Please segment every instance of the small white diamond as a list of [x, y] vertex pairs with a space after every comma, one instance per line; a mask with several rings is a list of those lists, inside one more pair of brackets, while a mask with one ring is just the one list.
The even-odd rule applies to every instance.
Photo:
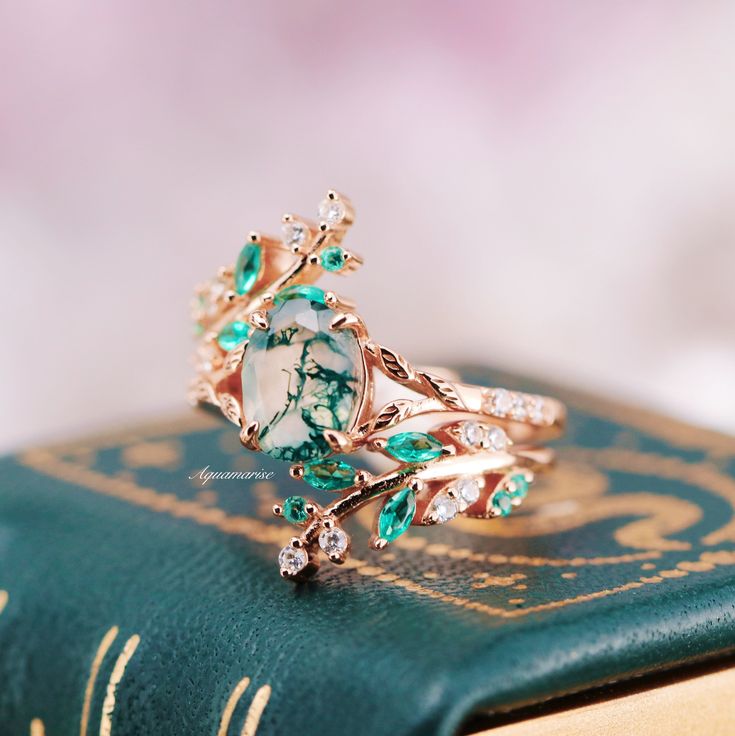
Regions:
[[331, 226], [339, 223], [345, 218], [345, 208], [343, 203], [339, 200], [326, 198], [328, 199], [323, 200], [319, 207], [319, 218]]
[[460, 431], [460, 441], [467, 447], [478, 447], [482, 444], [484, 437], [484, 429], [480, 423], [468, 421], [462, 424]]
[[542, 424], [545, 422], [544, 409], [544, 402], [543, 398], [538, 396], [533, 398], [531, 409], [529, 415], [532, 422], [536, 424]]
[[508, 437], [502, 428], [494, 426], [488, 428], [486, 437], [486, 441], [488, 448], [496, 451], [500, 451], [506, 449], [508, 442]]
[[479, 484], [476, 479], [467, 477], [468, 478], [462, 478], [457, 481], [456, 488], [457, 492], [461, 499], [469, 505], [471, 505], [479, 499], [480, 495], [480, 489]]
[[444, 493], [438, 495], [434, 498], [432, 512], [432, 518], [439, 523], [445, 523], [453, 519], [458, 512], [458, 507], [456, 501]]
[[336, 527], [331, 529], [324, 529], [319, 536], [319, 544], [321, 548], [327, 555], [342, 554], [346, 551], [349, 543], [349, 536], [341, 529]]
[[278, 559], [280, 568], [287, 571], [292, 574], [295, 574], [302, 570], [308, 564], [308, 556], [305, 550], [301, 549], [297, 549], [289, 545], [285, 547], [280, 551]]
[[308, 228], [302, 223], [295, 221], [289, 221], [283, 224], [282, 229], [283, 241], [286, 246], [290, 248], [296, 246], [300, 247], [305, 243], [308, 233]]
[[499, 416], [506, 416], [511, 409], [513, 404], [513, 398], [510, 392], [504, 389], [496, 389], [493, 394], [491, 409], [493, 413]]
[[514, 419], [519, 420], [523, 420], [527, 418], [528, 414], [525, 399], [522, 395], [517, 394], [513, 396], [511, 414]]

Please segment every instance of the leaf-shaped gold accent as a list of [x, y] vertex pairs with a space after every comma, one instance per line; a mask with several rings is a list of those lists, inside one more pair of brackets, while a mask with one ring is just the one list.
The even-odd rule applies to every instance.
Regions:
[[232, 394], [222, 393], [218, 397], [219, 404], [222, 412], [225, 417], [236, 425], [240, 426], [242, 418], [242, 411], [239, 403]]
[[406, 400], [397, 400], [384, 406], [371, 423], [371, 433], [389, 428], [403, 421], [409, 414], [413, 402]]
[[384, 347], [379, 347], [381, 361], [388, 374], [400, 382], [407, 382], [414, 379], [414, 373], [409, 363], [400, 355]]
[[418, 374], [431, 389], [439, 400], [451, 409], [466, 409], [464, 405], [452, 383], [436, 376], [425, 372], [420, 372]]

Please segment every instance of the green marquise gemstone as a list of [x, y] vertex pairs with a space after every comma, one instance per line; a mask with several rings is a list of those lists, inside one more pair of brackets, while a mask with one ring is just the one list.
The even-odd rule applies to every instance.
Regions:
[[355, 469], [345, 461], [331, 460], [318, 460], [305, 463], [303, 480], [313, 487], [322, 490], [333, 491], [348, 488], [354, 484]]
[[396, 539], [408, 529], [414, 516], [416, 509], [415, 497], [414, 492], [409, 489], [403, 489], [389, 498], [380, 512], [378, 524], [378, 535], [390, 543]]
[[246, 294], [250, 291], [260, 275], [262, 264], [262, 251], [261, 246], [257, 243], [249, 242], [242, 249], [236, 263], [234, 276], [235, 280], [235, 288], [238, 294]]
[[283, 508], [283, 515], [286, 520], [293, 524], [305, 522], [310, 517], [306, 511], [306, 500], [300, 496], [291, 496], [284, 501]]
[[325, 291], [317, 286], [297, 284], [285, 288], [279, 291], [274, 298], [274, 304], [279, 305], [294, 299], [306, 299], [323, 305], [325, 302]]
[[321, 256], [321, 264], [324, 269], [331, 272], [335, 272], [341, 270], [344, 265], [344, 252], [342, 248], [338, 246], [329, 246], [322, 251]]
[[242, 364], [243, 410], [248, 420], [259, 422], [258, 442], [262, 451], [274, 458], [294, 463], [322, 459], [332, 450], [323, 436], [326, 429], [348, 432], [356, 417], [365, 384], [365, 372], [359, 344], [355, 335], [349, 330], [332, 331], [329, 327], [336, 313], [318, 300], [306, 298], [300, 294], [279, 302], [269, 313], [270, 324], [267, 330], [253, 330]]
[[508, 516], [512, 510], [512, 498], [510, 492], [503, 490], [499, 490], [494, 495], [492, 499], [492, 505], [494, 510], [501, 516]]
[[526, 497], [529, 489], [529, 484], [524, 475], [519, 473], [511, 476], [510, 480], [513, 484], [514, 488], [510, 493], [513, 499], [522, 499]]
[[386, 451], [399, 461], [412, 463], [429, 461], [441, 455], [442, 451], [442, 443], [431, 435], [417, 432], [405, 432], [394, 435], [387, 440]]
[[217, 342], [222, 349], [228, 352], [248, 339], [251, 329], [247, 323], [242, 321], [234, 321], [227, 324], [220, 332], [217, 338]]

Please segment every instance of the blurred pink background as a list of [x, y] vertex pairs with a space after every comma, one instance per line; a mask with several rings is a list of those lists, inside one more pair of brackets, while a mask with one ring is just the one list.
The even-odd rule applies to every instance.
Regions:
[[[366, 256], [366, 266], [349, 280], [329, 283], [357, 299], [374, 337], [416, 361], [479, 361], [619, 397], [726, 431], [735, 431], [735, 6], [727, 2], [385, 2], [187, 3], [117, 2], [7, 3], [0, 13], [1, 92], [0, 225], [2, 236], [2, 449], [51, 439], [183, 408], [192, 345], [188, 306], [193, 285], [234, 259], [248, 229], [279, 233], [279, 216], [286, 210], [312, 215], [328, 186], [351, 195], [359, 216], [346, 244]], [[407, 285], [387, 299], [389, 279]]]

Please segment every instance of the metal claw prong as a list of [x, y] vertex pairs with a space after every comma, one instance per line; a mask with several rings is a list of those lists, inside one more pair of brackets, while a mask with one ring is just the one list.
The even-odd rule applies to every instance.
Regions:
[[372, 549], [377, 550], [383, 550], [388, 544], [388, 540], [380, 537], [375, 537], [370, 539], [369, 545]]
[[248, 449], [256, 451], [260, 449], [258, 441], [259, 423], [255, 421], [246, 425], [240, 432], [240, 440], [242, 445]]
[[417, 493], [424, 489], [425, 485], [422, 479], [417, 477], [412, 477], [408, 484], [409, 489]]
[[333, 308], [337, 306], [339, 302], [339, 300], [335, 293], [331, 291], [326, 291], [324, 297], [324, 302], [327, 307]]
[[318, 508], [316, 504], [312, 503], [307, 503], [304, 508], [305, 512], [310, 516], [312, 516], [317, 513]]
[[296, 480], [302, 479], [304, 474], [304, 468], [303, 464], [298, 463], [293, 465], [289, 468], [289, 475]]
[[328, 556], [330, 561], [335, 564], [343, 564], [345, 561], [344, 557], [341, 554], [337, 553], [333, 553]]
[[272, 511], [275, 517], [280, 517], [283, 515], [283, 507], [279, 504], [274, 504], [272, 507]]
[[363, 321], [358, 315], [352, 312], [340, 312], [335, 315], [330, 324], [330, 330], [335, 331], [345, 329], [351, 329], [359, 337], [363, 338], [367, 337], [367, 330]]
[[256, 243], [260, 241], [260, 234], [256, 231], [251, 231], [248, 236], [248, 239], [252, 242]]
[[327, 517], [322, 520], [322, 524], [325, 529], [329, 530], [334, 528], [335, 527], [335, 523], [333, 519], [329, 517]]
[[291, 547], [295, 549], [299, 549], [303, 548], [304, 544], [302, 539], [298, 537], [294, 537], [290, 539], [289, 543]]
[[442, 456], [453, 456], [457, 454], [457, 448], [452, 445], [444, 445], [442, 448]]
[[354, 270], [363, 264], [363, 260], [362, 257], [351, 251], [345, 250], [343, 248], [343, 258], [345, 266], [345, 270]]
[[263, 311], [257, 310], [250, 315], [249, 320], [250, 325], [257, 329], [262, 330], [266, 330], [269, 328], [270, 324], [267, 314]]
[[369, 446], [370, 449], [381, 452], [384, 451], [387, 446], [387, 438], [378, 437], [380, 438], [375, 438], [370, 441]]
[[314, 266], [318, 265], [320, 261], [319, 256], [315, 254], [311, 254], [307, 259], [309, 264], [313, 266]]
[[360, 487], [364, 486], [373, 480], [373, 476], [370, 472], [361, 469], [356, 472], [354, 478], [354, 484], [356, 487]]
[[224, 301], [228, 302], [229, 303], [233, 302], [236, 298], [237, 297], [237, 293], [235, 291], [231, 290], [226, 290], [228, 291], [224, 292], [223, 297]]
[[351, 452], [353, 445], [352, 439], [346, 433], [335, 430], [328, 429], [323, 431], [323, 436], [333, 451], [339, 453], [345, 454]]

